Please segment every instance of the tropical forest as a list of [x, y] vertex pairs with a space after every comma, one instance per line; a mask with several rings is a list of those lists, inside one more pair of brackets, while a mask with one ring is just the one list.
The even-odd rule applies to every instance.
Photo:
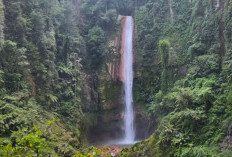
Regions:
[[232, 157], [232, 0], [0, 0], [0, 157]]

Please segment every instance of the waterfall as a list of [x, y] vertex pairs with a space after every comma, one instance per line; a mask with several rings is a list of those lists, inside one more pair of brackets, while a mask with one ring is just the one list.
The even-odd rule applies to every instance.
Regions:
[[123, 86], [124, 88], [124, 95], [125, 93], [124, 100], [125, 105], [124, 122], [125, 134], [123, 140], [122, 138], [122, 143], [127, 144], [133, 144], [135, 139], [135, 133], [133, 125], [134, 121], [133, 101], [133, 91], [132, 93], [133, 85], [133, 33], [134, 27], [133, 18], [130, 16], [126, 16], [125, 19], [123, 28], [122, 43], [121, 56], [122, 54], [121, 61], [121, 72], [120, 77], [124, 84]]

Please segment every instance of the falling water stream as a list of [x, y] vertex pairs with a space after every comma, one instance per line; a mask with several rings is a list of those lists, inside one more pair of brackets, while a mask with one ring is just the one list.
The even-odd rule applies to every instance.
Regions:
[[121, 55], [122, 53], [121, 63], [122, 61], [121, 70], [121, 79], [124, 83], [124, 95], [125, 93], [124, 99], [125, 107], [124, 120], [124, 124], [125, 134], [123, 138], [120, 142], [120, 143], [125, 144], [133, 144], [135, 141], [135, 132], [133, 124], [134, 122], [133, 100], [133, 91], [132, 93], [133, 85], [133, 31], [134, 27], [133, 18], [130, 16], [126, 16], [125, 19], [124, 28], [123, 26], [122, 44]]
[[109, 141], [104, 145], [113, 146], [128, 146], [132, 145], [136, 142], [135, 139], [134, 119], [133, 100], [133, 57], [134, 59], [133, 50], [133, 40], [134, 26], [134, 22], [132, 16], [125, 16], [123, 22], [122, 32], [121, 45], [121, 52], [120, 73], [120, 79], [123, 83], [124, 96], [123, 97], [124, 102], [123, 123], [122, 125], [123, 135], [121, 139], [114, 139]]

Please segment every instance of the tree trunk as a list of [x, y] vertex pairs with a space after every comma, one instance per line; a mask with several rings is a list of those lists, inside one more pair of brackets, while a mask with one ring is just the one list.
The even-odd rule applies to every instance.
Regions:
[[173, 0], [169, 0], [169, 7], [171, 19], [171, 24], [173, 24], [174, 20], [174, 14], [172, 6], [173, 8]]

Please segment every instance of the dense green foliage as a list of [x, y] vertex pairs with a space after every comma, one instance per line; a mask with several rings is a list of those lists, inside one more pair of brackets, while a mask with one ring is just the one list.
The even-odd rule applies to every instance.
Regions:
[[[119, 156], [151, 156], [153, 157], [158, 156], [162, 157], [173, 156], [189, 157], [222, 156], [231, 156], [231, 124], [232, 120], [231, 99], [231, 73], [232, 75], [231, 52], [230, 48], [231, 42], [231, 0], [221, 1], [207, 0], [183, 1], [176, 0], [168, 1], [157, 0], [156, 2], [151, 2], [137, 9], [135, 14], [136, 20], [136, 50], [138, 57], [138, 65], [136, 81], [135, 95], [138, 100], [148, 107], [148, 113], [158, 124], [157, 128], [150, 138], [135, 145], [130, 149], [125, 149]], [[169, 39], [170, 43], [169, 53], [164, 55], [161, 47], [164, 43], [163, 38]], [[174, 15], [171, 15], [170, 9], [174, 10]]]
[[[95, 22], [87, 18], [90, 5], [87, 0], [82, 4], [80, 0], [69, 1], [51, 0], [25, 0], [21, 1], [9, 0], [0, 0], [0, 100], [0, 125], [1, 147], [7, 151], [0, 152], [0, 156], [6, 152], [9, 156], [24, 154], [32, 155], [35, 154], [42, 156], [56, 153], [62, 156], [70, 156], [75, 154], [75, 150], [86, 144], [86, 130], [88, 122], [82, 111], [86, 104], [100, 101], [93, 98], [87, 99], [86, 95], [89, 91], [84, 90], [90, 84], [88, 81], [90, 75], [97, 76], [96, 73], [102, 71], [106, 58], [108, 50], [106, 40], [106, 32], [112, 31], [116, 29], [116, 12], [115, 7], [109, 9], [105, 15], [99, 14], [100, 17], [96, 19], [99, 23], [97, 27], [92, 24]], [[55, 122], [55, 129], [44, 125], [54, 117], [59, 118], [59, 122]], [[40, 129], [46, 129], [39, 132], [29, 129], [36, 125]], [[94, 8], [101, 13], [105, 4], [100, 5]], [[19, 141], [15, 140], [15, 134], [11, 132], [14, 131], [21, 135]], [[96, 92], [98, 89], [98, 84], [90, 90]], [[47, 152], [42, 152], [45, 150], [52, 150]], [[23, 130], [31, 130], [28, 132]], [[32, 142], [37, 141], [37, 144]]]
[[[232, 0], [166, 0], [71, 0], [0, 0], [0, 156], [50, 156], [100, 156], [104, 152], [96, 148], [87, 146], [87, 135], [91, 127], [98, 124], [100, 118], [98, 116], [118, 111], [118, 100], [121, 94], [121, 82], [110, 73], [109, 64], [119, 68], [120, 32], [120, 15], [133, 15], [135, 22], [135, 63], [134, 94], [135, 104], [146, 110], [149, 117], [156, 129], [150, 138], [134, 145], [131, 149], [125, 149], [119, 156], [152, 156], [159, 156], [163, 157], [174, 156], [190, 157], [219, 156], [230, 156], [232, 141], [231, 131], [232, 125], [232, 8]], [[88, 115], [94, 115], [92, 119]]]
[[169, 55], [169, 46], [170, 48], [169, 44], [170, 45], [168, 41], [166, 40], [160, 40], [159, 43], [159, 49], [161, 57], [162, 67], [161, 82], [161, 90], [165, 95], [168, 89], [167, 72], [168, 61]]
[[[121, 56], [115, 54], [116, 47], [111, 48], [109, 43], [117, 37], [120, 29], [117, 19], [120, 13], [132, 14], [135, 6], [135, 2], [130, 0], [123, 0], [119, 1], [109, 0], [71, 0], [0, 0], [0, 113], [0, 132], [1, 140], [0, 145], [1, 149], [0, 156], [5, 153], [9, 156], [24, 154], [30, 155], [45, 156], [51, 155], [68, 156], [76, 155], [90, 156], [94, 153], [100, 155], [101, 151], [95, 149], [76, 151], [86, 146], [87, 142], [86, 137], [88, 133], [89, 126], [93, 125], [84, 112], [101, 112], [107, 105], [118, 99], [121, 89], [121, 83], [117, 80], [108, 80], [107, 75], [106, 65], [117, 60]], [[39, 132], [32, 128], [37, 125]], [[54, 124], [47, 126], [47, 122]], [[53, 119], [61, 119], [58, 121], [53, 121]], [[20, 134], [16, 139], [15, 134]], [[114, 91], [111, 95], [111, 89]], [[83, 151], [91, 152], [89, 154]]]

